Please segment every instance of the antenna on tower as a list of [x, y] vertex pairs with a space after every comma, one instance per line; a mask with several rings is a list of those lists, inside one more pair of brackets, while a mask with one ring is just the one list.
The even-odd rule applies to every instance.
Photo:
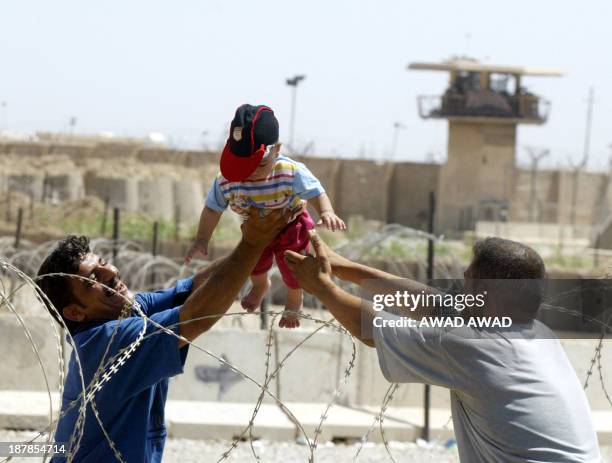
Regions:
[[470, 56], [469, 54], [470, 52], [471, 32], [467, 32], [465, 35], [466, 42], [466, 46], [464, 55], [466, 58]]

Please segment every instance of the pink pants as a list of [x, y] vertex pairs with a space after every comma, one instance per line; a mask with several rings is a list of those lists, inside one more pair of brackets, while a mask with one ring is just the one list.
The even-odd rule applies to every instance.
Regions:
[[284, 251], [289, 250], [297, 252], [308, 251], [309, 247], [309, 235], [308, 231], [314, 228], [315, 224], [308, 212], [305, 209], [295, 220], [288, 224], [268, 246], [263, 252], [260, 258], [252, 272], [252, 276], [267, 272], [272, 266], [274, 258], [282, 276], [283, 281], [288, 288], [295, 289], [299, 288], [299, 284], [284, 260]]

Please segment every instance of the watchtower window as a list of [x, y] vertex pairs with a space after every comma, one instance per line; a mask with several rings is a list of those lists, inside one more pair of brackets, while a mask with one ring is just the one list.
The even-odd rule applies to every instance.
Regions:
[[480, 89], [480, 73], [476, 72], [460, 71], [457, 75], [453, 84], [452, 89], [456, 92], [462, 94], [472, 91]]
[[516, 79], [513, 75], [496, 73], [491, 73], [489, 79], [489, 86], [490, 90], [500, 93], [505, 93], [509, 95], [512, 95], [516, 93]]

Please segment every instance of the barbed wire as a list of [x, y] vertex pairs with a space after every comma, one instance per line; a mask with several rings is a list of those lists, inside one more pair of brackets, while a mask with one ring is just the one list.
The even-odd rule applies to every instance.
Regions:
[[[45, 312], [52, 326], [58, 351], [59, 396], [62, 397], [66, 367], [61, 333], [50, 311], [62, 318], [51, 302], [37, 287], [36, 281], [42, 277], [31, 277], [15, 264], [22, 264], [29, 274], [35, 273], [42, 260], [52, 247], [48, 242], [32, 250], [14, 252], [0, 238], [0, 257], [4, 251], [9, 257], [0, 259], [0, 271], [11, 280], [10, 292], [5, 286], [5, 282], [0, 278], [0, 307], [5, 306], [16, 316], [27, 340], [32, 347], [43, 374], [49, 402], [49, 424], [29, 442], [33, 442], [46, 435], [46, 443], [50, 441], [59, 420], [78, 405], [78, 415], [69, 443], [70, 451], [66, 460], [71, 463], [78, 451], [83, 437], [88, 405], [117, 461], [124, 463], [124, 458], [106, 430], [96, 405], [96, 396], [145, 340], [152, 336], [163, 334], [174, 336], [200, 351], [205, 353], [255, 385], [260, 391], [248, 423], [220, 457], [218, 462], [226, 461], [247, 433], [252, 453], [257, 462], [262, 461], [253, 444], [255, 439], [253, 433], [256, 418], [265, 397], [270, 397], [294, 424], [307, 443], [308, 461], [314, 463], [317, 444], [331, 408], [341, 396], [350, 376], [356, 360], [356, 342], [346, 329], [333, 320], [322, 320], [303, 313], [298, 315], [319, 326], [298, 343], [271, 369], [270, 365], [275, 321], [282, 312], [265, 311], [272, 319], [267, 332], [263, 382], [259, 382], [224, 358], [173, 332], [179, 325], [210, 317], [203, 317], [178, 323], [167, 327], [160, 325], [146, 315], [136, 301], [127, 299], [116, 291], [98, 282], [109, 291], [123, 298], [125, 305], [109, 339], [106, 349], [90, 382], [86, 384], [82, 365], [76, 343], [64, 325], [67, 340], [72, 347], [80, 381], [81, 391], [79, 397], [67, 405], [54, 421], [49, 377], [37, 346], [23, 318], [16, 309], [12, 300], [16, 293], [26, 287], [33, 291], [38, 302], [51, 310]], [[331, 329], [340, 333], [350, 340], [353, 349], [343, 374], [322, 413], [311, 440], [303, 426], [285, 403], [278, 398], [269, 388], [271, 381], [275, 378], [291, 356], [323, 329]], [[107, 253], [115, 246], [119, 246], [117, 264], [128, 270], [125, 275], [132, 275], [125, 279], [127, 287], [169, 286], [182, 273], [193, 274], [198, 262], [187, 270], [182, 265], [164, 257], [156, 258], [143, 252], [131, 243], [120, 243], [102, 239], [92, 241], [91, 247], [98, 252]], [[605, 385], [602, 362], [603, 341], [607, 329], [612, 329], [608, 320], [602, 321], [563, 307], [548, 305], [544, 310], [556, 310], [573, 316], [580, 317], [600, 326], [602, 330], [584, 382], [584, 389], [589, 388], [589, 381], [597, 367], [601, 386], [608, 401], [612, 407], [612, 401]], [[391, 461], [395, 462], [384, 428], [385, 415], [400, 385], [392, 384], [383, 397], [381, 407], [372, 424], [362, 438], [352, 461], [357, 461], [363, 448], [378, 423], [381, 439]], [[135, 314], [143, 320], [143, 326], [135, 340], [112, 356], [107, 357], [122, 320]], [[78, 275], [57, 273], [43, 277], [63, 277], [94, 281]], [[246, 313], [225, 313], [223, 317], [240, 317], [254, 314]], [[397, 236], [407, 232], [391, 227], [392, 236]], [[439, 432], [434, 442], [448, 429], [450, 419]], [[150, 280], [153, 272], [163, 284]], [[148, 324], [157, 329], [146, 335]], [[371, 239], [357, 245], [372, 246]], [[0, 463], [9, 462], [10, 457]]]

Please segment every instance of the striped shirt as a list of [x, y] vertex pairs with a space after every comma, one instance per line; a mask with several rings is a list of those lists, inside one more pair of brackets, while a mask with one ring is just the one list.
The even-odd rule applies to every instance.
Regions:
[[305, 206], [307, 200], [318, 196], [325, 192], [319, 180], [310, 172], [306, 166], [285, 156], [279, 155], [268, 177], [264, 179], [255, 181], [247, 180], [239, 182], [232, 182], [226, 179], [219, 172], [206, 198], [206, 206], [216, 211], [223, 212], [228, 206], [235, 212], [244, 217], [248, 214], [249, 207], [253, 206], [263, 209], [275, 209], [291, 207]]

